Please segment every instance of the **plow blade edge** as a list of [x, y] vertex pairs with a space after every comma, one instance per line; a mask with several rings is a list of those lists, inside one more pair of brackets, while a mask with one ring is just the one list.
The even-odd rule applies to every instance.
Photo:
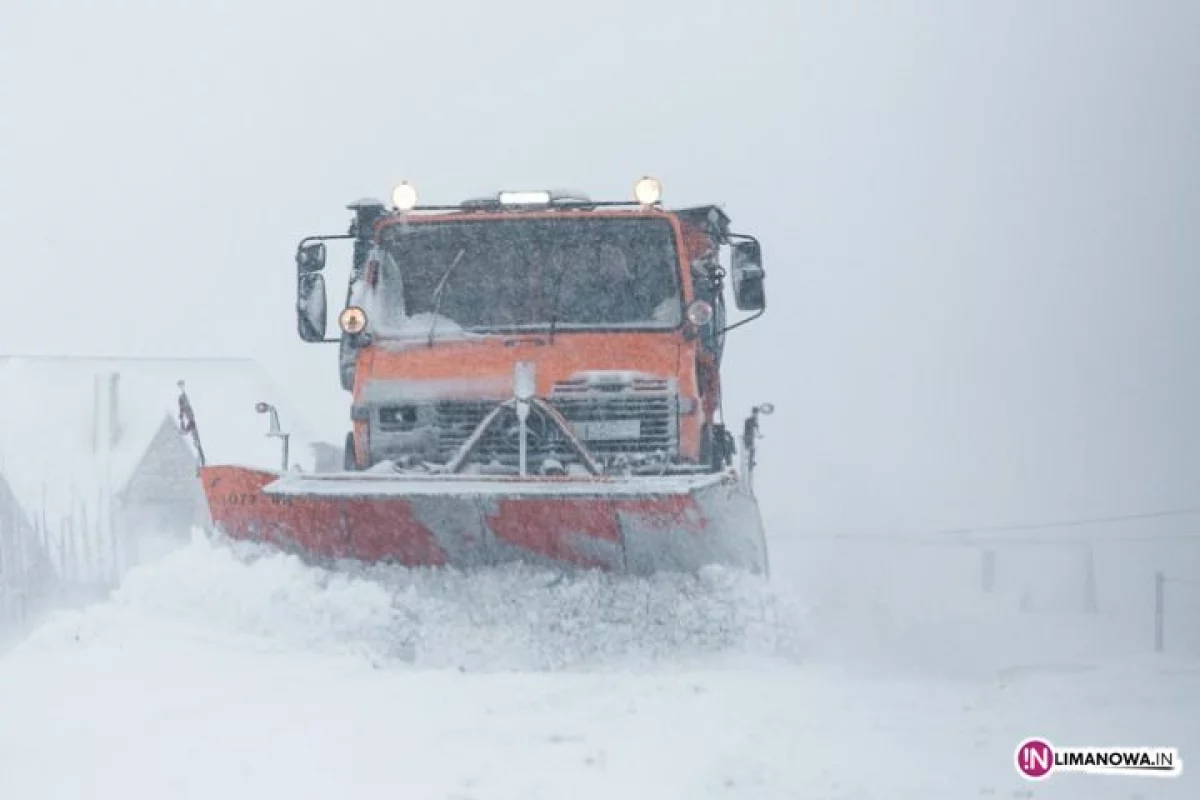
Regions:
[[635, 573], [690, 571], [717, 564], [763, 574], [767, 572], [765, 537], [757, 503], [732, 472], [697, 476], [575, 478], [337, 473], [289, 475], [232, 466], [202, 467], [201, 478], [214, 526], [233, 539], [266, 542], [314, 560], [349, 559], [417, 566], [475, 567], [514, 561]]

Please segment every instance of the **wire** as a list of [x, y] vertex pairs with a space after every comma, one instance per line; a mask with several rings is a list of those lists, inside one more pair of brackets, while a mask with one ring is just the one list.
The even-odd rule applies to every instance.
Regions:
[[912, 534], [897, 533], [893, 534], [828, 534], [796, 537], [794, 541], [813, 542], [867, 542], [918, 545], [923, 544], [945, 546], [968, 546], [986, 544], [1023, 544], [1038, 545], [1077, 544], [1088, 542], [1102, 544], [1137, 543], [1200, 542], [1200, 533], [1171, 534], [1154, 536], [1148, 535], [1109, 535], [1105, 536], [1069, 535], [1056, 536], [1052, 535], [1013, 537], [1009, 536], [965, 536], [957, 537], [940, 533]]
[[[981, 534], [1083, 527], [1132, 521], [1200, 515], [1200, 506], [1093, 517], [1086, 517], [1044, 522], [1003, 525], [993, 525], [937, 529], [920, 532], [898, 532], [891, 534], [825, 534], [813, 536], [802, 535], [796, 538], [808, 541], [821, 540], [846, 541], [884, 541], [903, 542], [924, 541], [940, 543], [951, 537], [968, 538], [977, 541], [976, 534]], [[1200, 533], [1158, 536], [1103, 536], [1094, 538], [1108, 542], [1200, 541]], [[1030, 538], [1003, 537], [1003, 542], [1053, 543], [1055, 538], [1038, 536]], [[1068, 542], [1079, 541], [1080, 537], [1076, 536], [1056, 539]]]
[[934, 533], [955, 534], [982, 532], [999, 532], [1085, 526], [1091, 525], [1181, 516], [1200, 515], [1200, 506], [1174, 509], [1132, 513], [1113, 516], [1081, 518], [1058, 521], [997, 526], [978, 526], [969, 528], [947, 529]]

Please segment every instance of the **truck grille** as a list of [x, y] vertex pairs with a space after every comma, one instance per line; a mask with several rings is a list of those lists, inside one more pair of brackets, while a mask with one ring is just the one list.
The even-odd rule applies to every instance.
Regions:
[[[664, 452], [673, 455], [677, 449], [677, 396], [668, 381], [639, 381], [619, 387], [587, 385], [577, 381], [561, 382], [548, 400], [570, 424], [575, 434], [596, 458]], [[379, 407], [379, 431], [386, 434], [428, 427], [436, 432], [438, 456], [442, 462], [452, 457], [495, 405], [495, 401], [472, 400], [456, 401], [445, 400], [420, 408], [414, 424], [412, 412], [397, 404]], [[517, 464], [519, 448], [516, 414], [508, 411], [492, 427], [475, 450], [474, 459], [511, 465]], [[541, 420], [535, 410], [528, 419], [531, 436], [528, 457], [533, 465], [545, 458], [554, 458], [566, 464], [576, 460], [570, 447], [549, 420]]]

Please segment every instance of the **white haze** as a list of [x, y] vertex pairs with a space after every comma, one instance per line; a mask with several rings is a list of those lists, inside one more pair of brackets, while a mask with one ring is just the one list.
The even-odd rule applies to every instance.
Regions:
[[410, 178], [430, 201], [450, 201], [501, 187], [563, 185], [620, 198], [645, 171], [662, 177], [670, 203], [721, 201], [740, 228], [760, 235], [769, 261], [769, 313], [733, 338], [726, 369], [731, 414], [767, 398], [777, 403], [763, 457], [768, 510], [812, 529], [1016, 522], [1194, 504], [1200, 465], [1196, 320], [1199, 165], [1193, 154], [1200, 113], [1200, 54], [1192, 47], [1200, 13], [1188, 3], [895, 4], [859, 9], [832, 4], [602, 3], [578, 9], [547, 2], [412, 7], [394, 3], [234, 3], [217, 1], [188, 9], [154, 3], [7, 3], [0, 26], [0, 197], [7, 289], [0, 299], [0, 338], [6, 351], [250, 355], [263, 360], [313, 403], [313, 415], [338, 442], [347, 422], [329, 346], [303, 346], [294, 335], [292, 251], [301, 235], [344, 230], [346, 203]]
[[[1069, 662], [1148, 650], [1152, 571], [1200, 579], [1200, 515], [1019, 534], [1157, 539], [1107, 544], [1093, 552], [1103, 622], [1069, 616], [1014, 619], [1019, 599], [1074, 614], [1084, 593], [1078, 548], [1027, 543], [1000, 552], [997, 596], [980, 597], [978, 551], [898, 541], [831, 545], [828, 535], [883, 536], [1200, 506], [1200, 225], [1200, 48], [1200, 5], [1178, 2], [949, 3], [670, 2], [405, 4], [393, 2], [38, 3], [8, 0], [0, 8], [0, 225], [6, 290], [0, 293], [0, 352], [252, 356], [268, 367], [330, 441], [340, 442], [349, 422], [332, 346], [303, 345], [295, 335], [293, 250], [301, 236], [345, 231], [348, 203], [410, 179], [428, 202], [450, 202], [503, 188], [573, 187], [597, 197], [627, 197], [641, 174], [662, 179], [668, 204], [718, 202], [765, 247], [768, 314], [731, 335], [725, 366], [726, 409], [736, 424], [753, 403], [771, 400], [758, 478], [779, 586], [818, 606], [810, 641], [826, 655], [960, 674], [1047, 659]], [[1193, 624], [1200, 592], [1179, 587], [1171, 639], [1200, 651]], [[1196, 718], [1194, 680], [1172, 701]], [[153, 572], [126, 592], [127, 599], [155, 583]], [[58, 647], [71, 640], [61, 628], [46, 634]], [[345, 289], [331, 285], [333, 309]]]

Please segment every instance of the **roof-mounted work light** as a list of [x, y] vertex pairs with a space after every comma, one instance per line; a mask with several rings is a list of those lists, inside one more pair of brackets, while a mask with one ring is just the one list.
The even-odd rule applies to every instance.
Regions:
[[407, 181], [403, 181], [394, 188], [392, 195], [392, 201], [395, 208], [403, 212], [411, 211], [417, 204], [417, 193], [415, 187]]
[[651, 206], [656, 204], [660, 201], [662, 193], [662, 185], [657, 179], [647, 176], [642, 178], [636, 183], [634, 192], [637, 202], [644, 206]]
[[501, 191], [497, 197], [501, 205], [548, 205], [552, 200], [552, 193], [548, 191], [540, 190], [538, 191]]

